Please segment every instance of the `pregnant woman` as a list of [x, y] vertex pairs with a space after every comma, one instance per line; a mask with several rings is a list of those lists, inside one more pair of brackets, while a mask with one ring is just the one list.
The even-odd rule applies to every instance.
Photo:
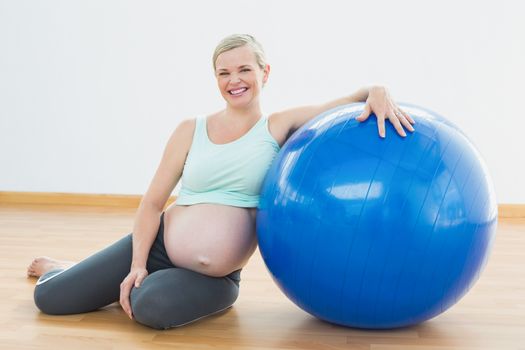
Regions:
[[[27, 275], [38, 277], [34, 293], [35, 303], [42, 312], [57, 315], [89, 312], [118, 301], [128, 316], [145, 325], [159, 329], [166, 329], [186, 324], [229, 308], [238, 296], [241, 270], [256, 248], [255, 218], [262, 181], [277, 152], [293, 132], [315, 116], [338, 105], [361, 101], [366, 102], [365, 112], [357, 119], [364, 121], [374, 112], [377, 118], [380, 137], [385, 137], [385, 119], [389, 120], [401, 136], [406, 136], [404, 128], [413, 132], [413, 120], [393, 102], [385, 88], [380, 86], [361, 89], [351, 95], [322, 104], [295, 108], [265, 116], [261, 112], [260, 93], [268, 79], [270, 71], [262, 47], [252, 36], [235, 34], [221, 40], [213, 55], [213, 67], [220, 92], [226, 103], [225, 109], [207, 116], [188, 119], [181, 122], [170, 137], [155, 175], [137, 210], [133, 232], [115, 243], [77, 263], [42, 257], [34, 259], [28, 268]], [[179, 179], [183, 184], [176, 201], [163, 212], [163, 208]]]

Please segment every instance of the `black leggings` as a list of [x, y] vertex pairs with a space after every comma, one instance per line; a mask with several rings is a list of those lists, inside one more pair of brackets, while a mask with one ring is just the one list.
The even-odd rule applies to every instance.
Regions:
[[[241, 270], [237, 270], [224, 277], [212, 277], [174, 266], [169, 259], [165, 250], [163, 234], [164, 225], [162, 212], [158, 233], [149, 253], [147, 264], [148, 275], [138, 289], [133, 286], [130, 297], [132, 310], [135, 320], [152, 328], [163, 329], [180, 326], [229, 308], [238, 297]], [[96, 310], [119, 300], [120, 292], [120, 284], [129, 273], [132, 259], [132, 235], [130, 234], [115, 243], [67, 269], [59, 269], [50, 271], [39, 278], [34, 293], [35, 304], [43, 313], [59, 315], [82, 313]]]

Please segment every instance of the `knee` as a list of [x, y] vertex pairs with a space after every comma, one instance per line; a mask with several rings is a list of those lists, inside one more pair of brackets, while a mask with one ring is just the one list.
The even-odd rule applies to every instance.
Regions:
[[165, 297], [156, 293], [143, 285], [139, 288], [133, 288], [130, 297], [133, 316], [136, 321], [144, 325], [155, 329], [164, 330], [169, 328], [176, 327], [183, 324], [174, 320], [174, 316], [166, 305]]
[[57, 295], [57, 293], [54, 293], [52, 289], [45, 285], [40, 285], [35, 287], [35, 291], [33, 297], [35, 301], [35, 305], [44, 313], [50, 315], [63, 315], [64, 311], [62, 307], [62, 303], [60, 299]]
[[35, 304], [43, 313], [50, 314], [54, 314], [52, 305], [56, 304], [51, 300], [53, 295], [44, 285], [36, 286], [34, 292], [34, 300]]
[[140, 288], [133, 288], [130, 295], [131, 305], [135, 320], [140, 323], [155, 329], [166, 329], [181, 326], [226, 309], [233, 304], [238, 295], [239, 288], [236, 282], [227, 278], [213, 278], [183, 269], [167, 269], [150, 274], [143, 282]]
[[[52, 283], [44, 283], [35, 285], [34, 294], [34, 301], [36, 306], [44, 313], [52, 315], [56, 315], [63, 314], [63, 311], [61, 307], [62, 303], [60, 299], [60, 293], [57, 293]], [[40, 278], [39, 282], [44, 279]]]

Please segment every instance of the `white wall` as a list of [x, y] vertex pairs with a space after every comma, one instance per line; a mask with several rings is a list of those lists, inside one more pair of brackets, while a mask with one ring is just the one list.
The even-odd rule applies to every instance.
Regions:
[[471, 137], [483, 155], [493, 176], [499, 203], [525, 203], [524, 137], [525, 23], [520, 1], [449, 1], [429, 2], [413, 0], [395, 1], [192, 1], [40, 1], [0, 0], [0, 191], [26, 191], [132, 194], [144, 194], [157, 166], [166, 142], [174, 127], [184, 118], [211, 112], [223, 107], [223, 102], [215, 86], [210, 57], [215, 46], [222, 37], [235, 32], [252, 33], [264, 44], [272, 68], [271, 79], [265, 90], [263, 104], [265, 111], [270, 112], [297, 105], [320, 102], [347, 94], [368, 83], [386, 83], [396, 100], [422, 105], [450, 118]]

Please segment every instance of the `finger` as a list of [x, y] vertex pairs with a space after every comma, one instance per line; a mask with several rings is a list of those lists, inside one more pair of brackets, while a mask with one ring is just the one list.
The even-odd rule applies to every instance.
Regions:
[[380, 137], [385, 138], [385, 119], [383, 115], [377, 117], [378, 130]]
[[410, 123], [405, 117], [403, 114], [399, 114], [397, 115], [399, 120], [404, 127], [411, 132], [415, 131], [414, 130], [414, 129]]
[[371, 109], [369, 104], [367, 103], [366, 102], [363, 112], [355, 119], [358, 120], [360, 122], [367, 120], [371, 113]]
[[124, 286], [122, 283], [120, 289], [121, 289], [120, 294], [119, 302], [124, 312], [125, 312], [129, 317], [126, 303], [126, 299], [124, 290]]
[[130, 284], [126, 281], [121, 284], [120, 303], [123, 309], [130, 319], [132, 318], [132, 314], [131, 309], [129, 296], [130, 294]]
[[413, 132], [414, 132], [414, 127], [410, 123], [404, 116], [400, 115], [401, 116], [398, 116], [401, 123], [408, 131]]
[[394, 112], [393, 112], [389, 115], [389, 119], [391, 123], [394, 127], [400, 136], [406, 137], [406, 134], [397, 116], [396, 116]]
[[414, 128], [412, 126], [412, 125], [405, 116], [405, 115], [402, 110], [398, 109], [395, 112], [396, 117], [397, 117], [403, 126], [408, 130], [412, 132], [414, 131]]
[[399, 110], [403, 115], [411, 124], [415, 124], [415, 122], [411, 116], [406, 112], [400, 108], [399, 109]]
[[144, 275], [139, 275], [136, 280], [135, 283], [135, 287], [138, 288], [139, 288], [146, 276]]

